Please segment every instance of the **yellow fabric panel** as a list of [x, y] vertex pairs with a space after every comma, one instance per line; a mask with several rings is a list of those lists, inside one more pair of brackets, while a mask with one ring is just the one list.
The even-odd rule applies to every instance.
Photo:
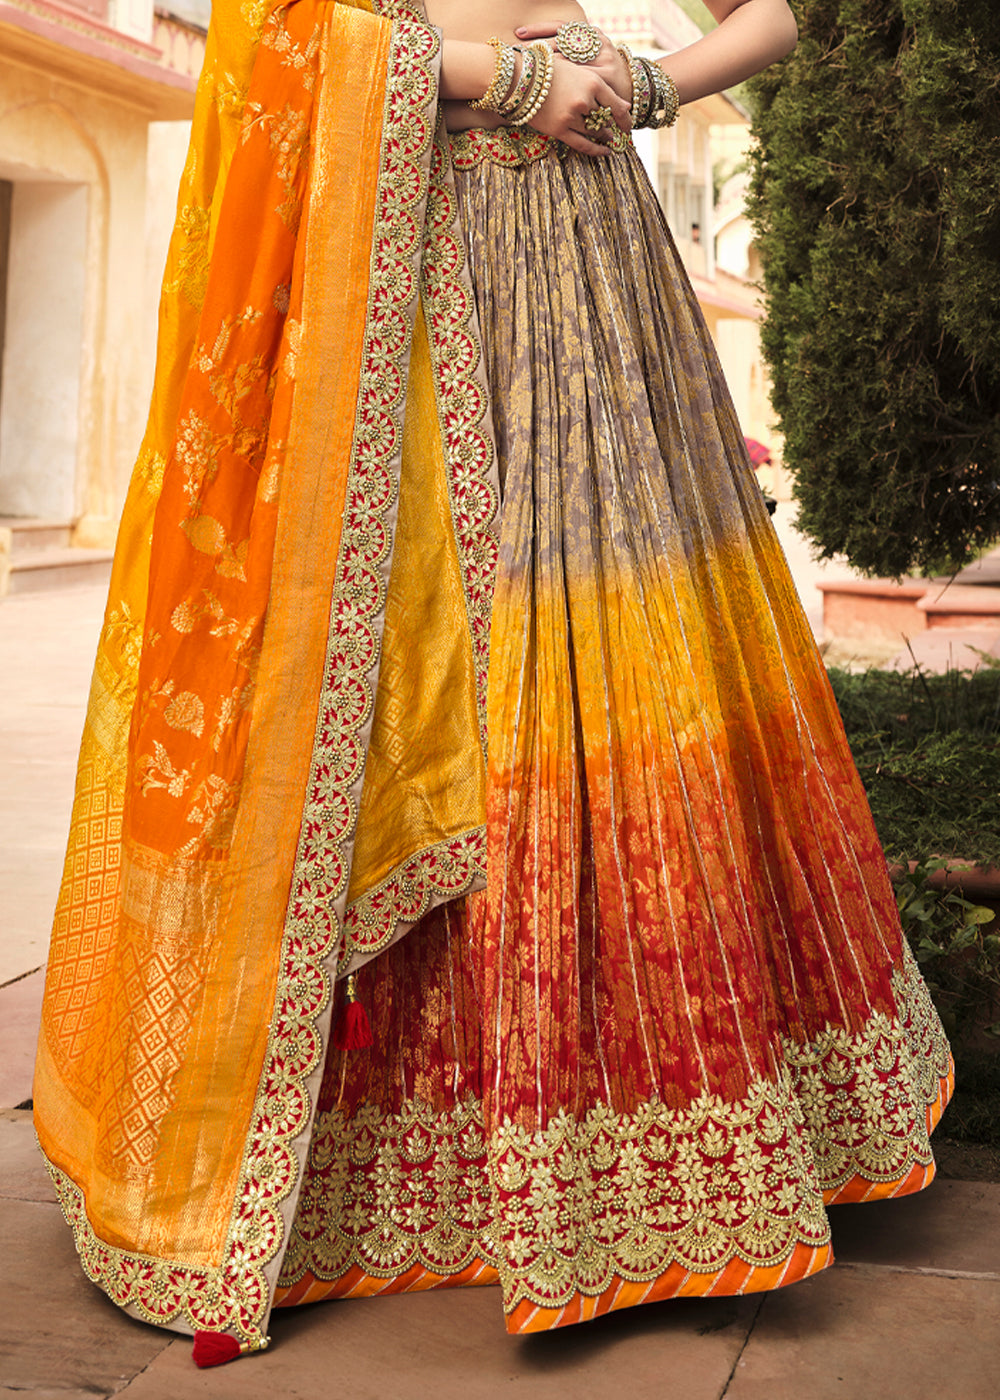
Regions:
[[479, 738], [473, 661], [465, 617], [466, 607], [455, 544], [427, 333], [421, 309], [415, 325], [406, 405], [398, 518], [392, 573], [388, 590], [379, 684], [348, 899], [351, 903], [377, 886], [395, 867], [425, 847], [485, 822], [485, 767]]

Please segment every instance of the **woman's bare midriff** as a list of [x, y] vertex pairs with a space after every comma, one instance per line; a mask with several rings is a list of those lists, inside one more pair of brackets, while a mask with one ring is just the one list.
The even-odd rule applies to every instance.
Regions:
[[[486, 42], [493, 34], [508, 42], [516, 42], [515, 28], [528, 25], [551, 24], [555, 26], [574, 20], [587, 20], [584, 8], [573, 0], [425, 0], [425, 10], [430, 23], [441, 29], [445, 38], [473, 42]], [[447, 128], [454, 131], [500, 124], [499, 119], [489, 114], [474, 111], [465, 103], [447, 101], [444, 105]]]

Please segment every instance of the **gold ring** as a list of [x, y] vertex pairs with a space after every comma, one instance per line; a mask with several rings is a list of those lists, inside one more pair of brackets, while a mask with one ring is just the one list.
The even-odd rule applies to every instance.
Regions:
[[614, 120], [612, 110], [606, 106], [598, 106], [584, 115], [584, 125], [588, 131], [596, 133], [613, 124]]
[[558, 50], [566, 59], [576, 64], [588, 64], [598, 57], [603, 46], [603, 35], [594, 26], [578, 21], [572, 21], [559, 26], [556, 35]]

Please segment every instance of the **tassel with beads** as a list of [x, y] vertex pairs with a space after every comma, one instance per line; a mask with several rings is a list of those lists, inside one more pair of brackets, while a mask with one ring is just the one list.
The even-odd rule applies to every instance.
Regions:
[[241, 1343], [229, 1333], [198, 1330], [194, 1332], [193, 1359], [198, 1368], [209, 1368], [226, 1364], [249, 1352], [266, 1349], [269, 1339], [265, 1337]]
[[370, 1048], [374, 1042], [369, 1020], [364, 1008], [357, 995], [357, 974], [352, 973], [347, 976], [345, 988], [346, 1002], [334, 1031], [332, 1042], [334, 1047], [341, 1050], [356, 1050]]

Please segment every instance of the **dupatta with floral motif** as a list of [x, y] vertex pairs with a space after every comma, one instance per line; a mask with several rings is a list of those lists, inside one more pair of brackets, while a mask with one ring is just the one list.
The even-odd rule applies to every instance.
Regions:
[[125, 508], [81, 753], [69, 849], [52, 941], [35, 1086], [37, 1131], [89, 1276], [136, 1316], [184, 1330], [228, 1331], [246, 1350], [260, 1345], [301, 1179], [338, 978], [387, 947], [431, 906], [482, 883], [484, 870], [484, 702], [497, 488], [490, 423], [444, 145], [436, 143], [438, 35], [404, 6], [302, 1], [275, 8], [216, 1], [164, 287], [156, 381], [149, 426]]

